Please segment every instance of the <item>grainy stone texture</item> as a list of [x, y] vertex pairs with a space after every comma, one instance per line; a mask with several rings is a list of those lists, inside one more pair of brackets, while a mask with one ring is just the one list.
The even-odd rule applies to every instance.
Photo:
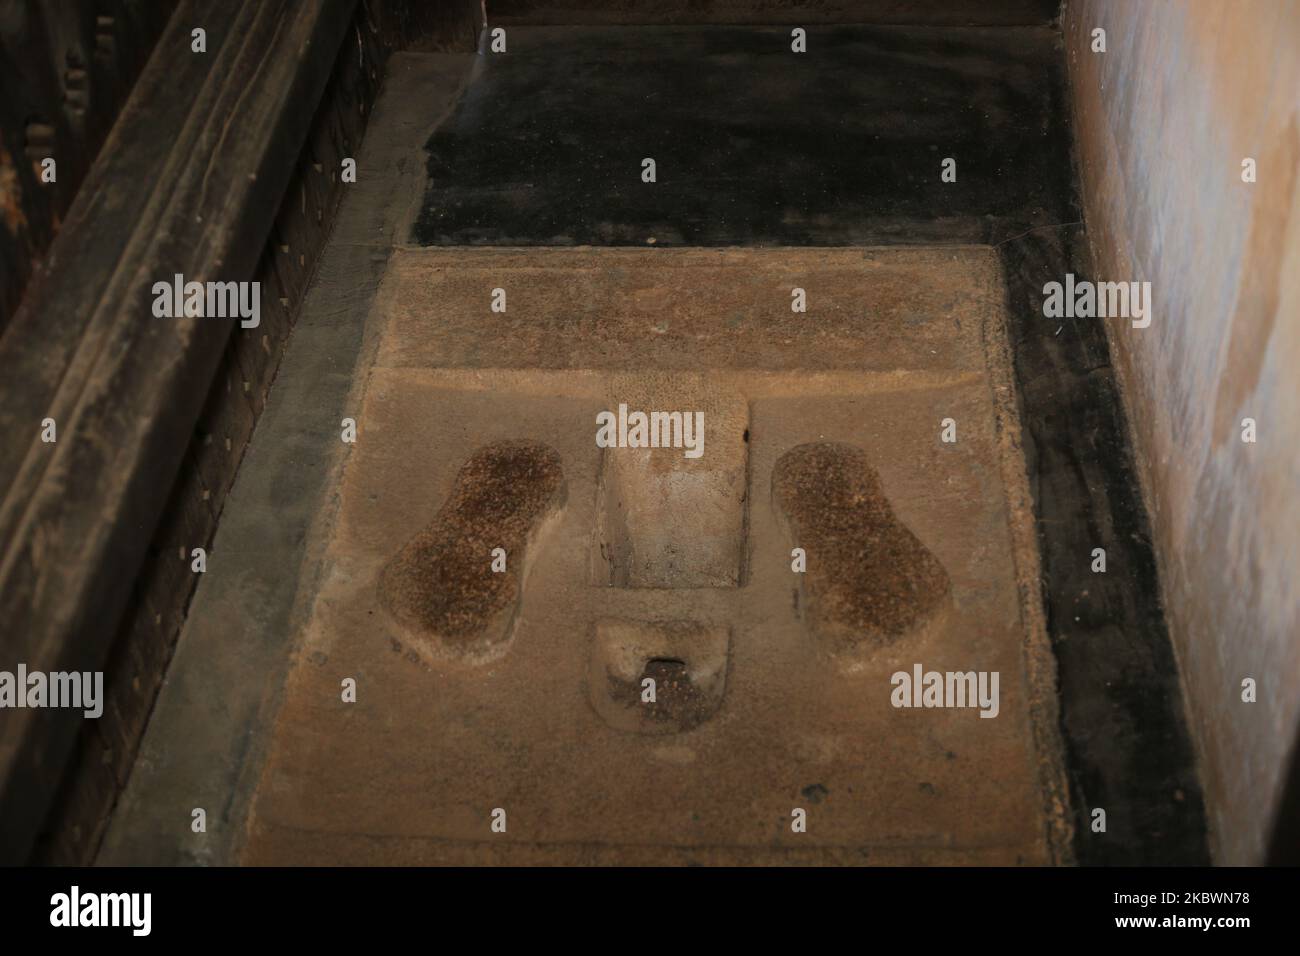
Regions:
[[476, 660], [504, 651], [520, 596], [529, 547], [544, 520], [562, 506], [564, 493], [562, 462], [552, 449], [535, 441], [503, 441], [476, 450], [458, 471], [451, 493], [430, 525], [405, 544], [384, 569], [380, 579], [380, 600], [415, 644], [433, 656], [446, 655]]
[[[966, 248], [834, 249], [768, 255], [760, 272], [746, 252], [726, 249], [400, 249], [393, 255], [393, 287], [404, 291], [391, 302], [392, 333], [381, 342], [380, 363], [387, 367], [435, 367], [492, 368], [583, 369], [657, 373], [660, 380], [713, 369], [921, 371], [938, 375], [983, 370], [981, 355], [964, 348], [968, 310], [1002, 308], [1002, 291], [989, 257]], [[490, 312], [491, 290], [505, 287], [509, 306], [504, 314]], [[806, 313], [792, 312], [792, 289], [809, 289]], [[438, 334], [430, 334], [430, 303], [437, 303]], [[945, 283], [927, 281], [942, 272]]]
[[[918, 643], [940, 624], [950, 596], [949, 577], [931, 551], [898, 519], [882, 489], [878, 474], [861, 448], [822, 441], [794, 447], [778, 460], [771, 479], [773, 501], [792, 527], [792, 542], [803, 550], [810, 564], [799, 579], [802, 610], [825, 651], [850, 668], [861, 666], [876, 651], [905, 641]], [[920, 659], [922, 647], [907, 648]]]
[[[645, 621], [602, 620], [595, 623], [595, 640], [588, 679], [592, 707], [613, 728], [655, 734], [680, 733], [694, 728], [717, 712], [725, 690], [730, 644], [730, 627], [707, 627], [690, 620]], [[645, 681], [654, 681], [650, 700]]]

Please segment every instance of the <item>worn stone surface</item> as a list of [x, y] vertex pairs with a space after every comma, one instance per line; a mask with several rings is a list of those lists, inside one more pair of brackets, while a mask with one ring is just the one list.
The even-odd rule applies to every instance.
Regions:
[[[711, 717], [721, 704], [725, 690], [730, 646], [729, 627], [707, 627], [690, 620], [647, 621], [627, 620], [597, 620], [588, 683], [592, 707], [612, 728], [643, 733], [678, 733], [690, 730]], [[648, 689], [644, 682], [653, 681]]]
[[[1007, 511], [1021, 593], [1020, 605], [1027, 634], [1050, 628], [1059, 660], [1062, 695], [1078, 817], [1086, 831], [1086, 807], [1099, 798], [1119, 811], [1111, 816], [1116, 838], [1105, 846], [1084, 838], [1077, 847], [1081, 859], [1179, 862], [1196, 855], [1199, 801], [1192, 767], [1184, 752], [1178, 684], [1161, 622], [1140, 499], [1134, 497], [1128, 469], [1123, 416], [1113, 402], [1105, 338], [1099, 327], [1083, 322], [1044, 324], [1036, 290], [1068, 269], [1086, 271], [1070, 245], [1079, 218], [1068, 171], [1068, 116], [1052, 30], [958, 36], [948, 45], [937, 32], [923, 43], [906, 31], [874, 43], [875, 55], [860, 61], [881, 65], [867, 82], [880, 85], [891, 102], [911, 105], [894, 111], [869, 110], [871, 123], [883, 136], [860, 153], [824, 150], [809, 151], [805, 139], [787, 135], [749, 147], [772, 157], [775, 180], [800, 176], [800, 157], [814, 165], [813, 189], [827, 174], [856, 178], [862, 204], [835, 201], [825, 219], [795, 222], [788, 227], [800, 242], [862, 241], [868, 243], [998, 241], [997, 256], [1008, 270], [1013, 352], [1026, 430], [1023, 457], [1016, 428], [997, 430]], [[968, 249], [898, 249], [896, 255], [932, 256], [929, 268], [910, 273], [903, 259], [891, 259], [870, 248], [857, 249], [858, 264], [829, 262], [830, 274], [816, 272], [824, 257], [773, 255], [757, 276], [750, 261], [739, 257], [732, 268], [722, 268], [732, 250], [670, 250], [697, 258], [687, 263], [657, 250], [654, 270], [626, 269], [639, 253], [628, 249], [588, 249], [532, 250], [496, 249], [503, 259], [450, 258], [443, 276], [416, 250], [402, 251], [392, 263], [419, 290], [358, 318], [355, 308], [338, 309], [337, 323], [383, 325], [383, 357], [372, 384], [392, 390], [402, 368], [412, 377], [395, 405], [416, 416], [448, 418], [446, 446], [429, 448], [396, 434], [365, 452], [398, 462], [413, 454], [418, 460], [404, 473], [408, 495], [415, 488], [419, 501], [406, 501], [407, 519], [385, 527], [382, 545], [376, 544], [374, 571], [450, 493], [453, 468], [485, 440], [533, 435], [536, 420], [519, 412], [540, 402], [542, 418], [562, 416], [576, 394], [584, 404], [568, 428], [587, 433], [583, 446], [556, 445], [568, 466], [572, 450], [585, 478], [570, 487], [570, 504], [597, 501], [598, 458], [589, 443], [593, 415], [609, 403], [608, 376], [620, 370], [670, 369], [680, 373], [699, 365], [739, 373], [729, 386], [747, 398], [752, 436], [767, 437], [748, 452], [760, 502], [777, 455], [800, 444], [825, 439], [860, 445], [875, 461], [906, 463], [881, 466], [882, 487], [894, 511], [935, 553], [952, 577], [958, 608], [965, 594], [990, 592], [979, 576], [1006, 559], [996, 537], [958, 538], [945, 546], [954, 521], [922, 519], [930, 508], [964, 514], [970, 500], [999, 493], [953, 464], [956, 457], [932, 458], [936, 422], [954, 410], [951, 398], [920, 406], [915, 395], [939, 395], [925, 390], [988, 373], [994, 398], [1009, 401], [1013, 391], [1005, 359], [986, 362], [964, 334], [970, 302], [1003, 304], [994, 266], [953, 305], [945, 303], [941, 273], [960, 286]], [[296, 830], [289, 814], [276, 821], [263, 815], [257, 827], [274, 829], [274, 853], [261, 843], [262, 858], [300, 854], [318, 859], [381, 859], [394, 862], [626, 862], [631, 851], [638, 859], [661, 862], [976, 862], [990, 857], [988, 848], [908, 842], [852, 846], [765, 845], [753, 847], [643, 846], [633, 851], [622, 843], [530, 843], [519, 837], [493, 843], [480, 839], [477, 814], [462, 830], [468, 837], [449, 836], [424, 816], [409, 826], [394, 813], [384, 827], [348, 829], [340, 796], [333, 810], [322, 809]], [[1002, 161], [982, 176], [963, 176], [944, 193], [921, 195], [902, 187], [916, 171], [916, 153], [907, 144], [928, 142], [932, 105], [942, 114], [949, 104], [973, 111], [965, 118], [949, 112], [938, 126], [950, 131], [955, 122], [982, 124], [976, 97], [998, 129], [989, 142], [1016, 142], [1034, 162]], [[536, 193], [529, 202], [501, 203], [491, 224], [497, 235], [532, 244], [555, 239], [552, 215], [534, 215], [543, 181], [526, 175], [539, 168], [534, 149], [501, 147], [491, 154], [492, 165], [457, 164], [458, 185], [473, 187], [505, 174]], [[769, 201], [773, 196], [755, 191], [751, 176], [697, 179], [694, 197], [680, 192], [665, 203], [664, 215], [679, 216], [712, 203], [721, 211], [716, 232], [701, 232], [699, 242], [770, 242], [762, 214], [755, 219], [746, 203]], [[1030, 697], [1031, 722], [1022, 745], [1049, 754], [1056, 745], [1055, 659], [1045, 647], [1030, 640], [1024, 647], [1026, 682], [1049, 691]], [[175, 777], [147, 810], [165, 820], [169, 800], [186, 799], [209, 761], [197, 752], [188, 773], [181, 773], [180, 747], [168, 754], [157, 745], [150, 748], [143, 772], [154, 779]], [[757, 526], [746, 531], [747, 548], [755, 549], [765, 533], [781, 541], [785, 557], [779, 562], [767, 554], [768, 573], [753, 565], [748, 585], [737, 590], [745, 602], [774, 588], [794, 597], [789, 585], [788, 540], [765, 524], [772, 512], [765, 504], [757, 512]], [[467, 722], [482, 736], [513, 743], [518, 729], [514, 723], [493, 731], [478, 694], [452, 688], [458, 699], [444, 712], [422, 713], [416, 722], [445, 720], [444, 734], [460, 734]], [[529, 657], [529, 666], [542, 675], [559, 666], [566, 674], [586, 674], [592, 655], [569, 650], [566, 641], [588, 642], [569, 619], [550, 624], [559, 638]], [[196, 676], [165, 697], [176, 698], [188, 693], [205, 718], [189, 728], [181, 720], [170, 733], [189, 747], [221, 716], [198, 691], [213, 655], [184, 655]], [[257, 455], [249, 466], [255, 477], [282, 490], [282, 502], [300, 491], [297, 461], [305, 446], [289, 437], [290, 449], [272, 463]], [[222, 620], [257, 630], [264, 615], [243, 613], [245, 604], [257, 607], [286, 588], [240, 590], [245, 582], [225, 580]], [[646, 622], [678, 619], [680, 607], [660, 607], [657, 592], [605, 588], [605, 601], [630, 602], [632, 618]], [[566, 88], [529, 86], [519, 73], [515, 81], [528, 91], [523, 100], [553, 109], [600, 112], [599, 104]], [[1080, 556], [1079, 542], [1097, 540], [1123, 559], [1130, 573], [1107, 576], [1101, 587]], [[812, 294], [807, 317], [788, 312], [791, 286], [843, 288], [839, 311], [816, 313], [823, 293]], [[336, 565], [310, 558], [301, 572], [303, 597], [313, 613], [327, 614], [331, 604], [317, 601], [318, 583], [340, 572]], [[754, 610], [761, 646], [810, 640], [805, 625], [772, 627], [766, 604]], [[374, 508], [390, 508], [396, 493], [378, 493], [363, 484], [351, 491], [327, 492], [321, 500], [323, 537], [333, 540], [337, 530], [327, 518], [344, 496], [376, 494]], [[825, 108], [832, 124], [845, 113], [836, 97], [804, 97], [797, 103], [755, 97], [750, 110]], [[590, 567], [592, 521], [583, 521], [583, 532], [565, 539], [559, 526], [550, 546], [582, 554], [576, 580]], [[506, 276], [527, 276], [521, 301], [519, 284], [509, 281], [510, 312], [491, 314], [487, 305], [504, 267]], [[506, 126], [462, 126], [463, 135], [494, 132], [508, 139], [531, 119], [506, 102]], [[824, 689], [794, 667], [775, 677], [773, 685], [816, 698]], [[755, 670], [745, 661], [755, 641], [737, 632], [733, 664], [741, 665], [739, 686], [753, 692]], [[730, 688], [718, 712], [684, 738], [707, 733], [729, 720]], [[588, 122], [574, 129], [580, 147], [605, 140], [608, 129]], [[1044, 568], [1039, 576], [1032, 529], [1026, 525], [1032, 487]], [[300, 560], [287, 535], [272, 561], [278, 572]], [[434, 699], [446, 689], [440, 684], [415, 682], [406, 689], [414, 700]], [[526, 589], [522, 636], [537, 623], [527, 612], [528, 595], [552, 588], [553, 580], [538, 579]], [[811, 781], [787, 788], [792, 800], [804, 801], [826, 781]], [[266, 424], [268, 443], [285, 441], [287, 415]], [[268, 635], [263, 643], [284, 644], [304, 637], [297, 614], [291, 633]], [[883, 790], [902, 799], [902, 768], [895, 766]], [[555, 370], [556, 375], [520, 374], [520, 351], [538, 368]], [[726, 592], [695, 592], [708, 608], [732, 599]], [[421, 658], [412, 648], [388, 646], [390, 654], [409, 657], [406, 667], [417, 668]], [[561, 175], [555, 207], [582, 182]], [[899, 486], [917, 488], [939, 477], [935, 495], [916, 497]], [[713, 616], [717, 623], [742, 622], [743, 614], [728, 607]], [[843, 278], [860, 267], [871, 281], [857, 290]], [[699, 751], [668, 748], [663, 759], [700, 759]], [[299, 745], [324, 760], [327, 742], [313, 738]], [[1066, 811], [1061, 793], [1047, 788], [1048, 802], [1058, 816]], [[719, 266], [704, 282], [681, 278], [691, 272], [704, 276], [709, 254]], [[596, 230], [591, 242], [621, 242], [618, 230]], [[543, 55], [532, 60], [532, 75], [549, 75], [552, 66]], [[370, 657], [362, 654], [340, 669], [373, 670]], [[676, 240], [657, 230], [635, 237], [638, 244], [653, 237], [660, 246]], [[518, 312], [516, 304], [539, 292], [544, 306]], [[363, 610], [348, 625], [362, 635], [372, 626]], [[322, 353], [318, 368], [351, 369], [350, 357], [341, 364]], [[421, 772], [434, 776], [452, 771], [428, 758]], [[319, 686], [325, 702], [337, 699], [337, 681]], [[592, 737], [609, 730], [598, 718], [582, 730]], [[897, 84], [903, 60], [921, 71]], [[248, 740], [253, 755], [270, 741], [266, 733]], [[590, 704], [589, 687], [577, 676], [582, 692], [569, 701]], [[215, 645], [230, 645], [210, 626], [205, 640]], [[517, 417], [518, 432], [497, 428], [496, 422]], [[568, 263], [588, 271], [589, 280], [581, 285], [579, 271], [563, 272]], [[392, 797], [381, 782], [374, 784], [376, 801]], [[527, 643], [516, 643], [502, 662], [506, 666]], [[490, 680], [513, 687], [515, 678], [494, 674]], [[431, 113], [426, 105], [406, 106], [407, 114]], [[668, 814], [683, 804], [658, 797]], [[1030, 466], [1031, 487], [1023, 487], [1024, 458]], [[759, 732], [781, 721], [773, 714], [758, 726]], [[487, 110], [480, 87], [478, 103], [461, 108]], [[851, 706], [841, 709], [846, 722], [858, 719]], [[985, 44], [990, 55], [974, 52], [971, 40]], [[422, 97], [407, 92], [405, 104], [423, 104]], [[1046, 601], [1046, 622], [1035, 600], [1040, 593]], [[463, 763], [462, 775], [471, 778], [479, 769]], [[900, 428], [910, 411], [918, 416], [914, 425]], [[573, 749], [580, 745], [575, 731], [565, 731]], [[239, 800], [234, 802], [231, 819], [242, 819]], [[612, 608], [602, 603], [599, 619], [609, 619]], [[488, 400], [493, 390], [503, 394], [500, 406]], [[207, 585], [223, 575], [219, 569], [205, 576]], [[829, 803], [845, 791], [830, 785]], [[784, 826], [788, 829], [788, 801], [783, 797]], [[958, 416], [965, 443], [967, 415]], [[812, 752], [806, 742], [795, 750], [804, 756]], [[679, 286], [689, 286], [690, 296], [677, 297]], [[490, 73], [499, 61], [479, 61]], [[434, 186], [448, 186], [448, 169]], [[898, 402], [880, 397], [898, 389]], [[891, 53], [885, 49], [890, 42], [905, 44]], [[472, 152], [485, 143], [458, 145]], [[1008, 151], [1000, 144], [998, 158], [1008, 160]], [[438, 249], [438, 255], [454, 256], [457, 250]], [[169, 843], [155, 826], [155, 841]], [[633, 78], [645, 78], [646, 70], [632, 70]], [[865, 168], [861, 156], [880, 161]], [[762, 275], [778, 278], [768, 289]], [[925, 434], [925, 444], [905, 437]], [[827, 753], [841, 732], [833, 730]], [[756, 744], [748, 758], [762, 758]], [[931, 95], [947, 85], [940, 101]], [[929, 713], [903, 712], [913, 719]], [[703, 320], [722, 315], [722, 324]], [[354, 796], [367, 790], [352, 784]], [[387, 770], [373, 779], [388, 781]], [[786, 421], [798, 426], [783, 433]], [[336, 729], [327, 721], [322, 734]], [[648, 787], [655, 774], [643, 774]], [[974, 291], [983, 283], [988, 295]]]
[[[393, 333], [380, 344], [380, 364], [396, 367], [583, 369], [666, 373], [719, 369], [814, 370], [853, 369], [883, 372], [907, 369], [946, 374], [983, 369], [980, 353], [972, 350], [968, 313], [1001, 308], [1002, 291], [994, 259], [961, 246], [896, 249], [827, 249], [770, 253], [756, 272], [752, 252], [736, 249], [401, 249], [393, 257], [391, 314]], [[506, 289], [507, 312], [495, 314], [490, 307], [494, 288]], [[793, 289], [806, 291], [807, 312], [792, 312]], [[437, 302], [438, 334], [430, 334], [430, 303]]]
[[[416, 239], [426, 243], [650, 245], [992, 243], [1007, 273], [1016, 388], [1022, 409], [1043, 573], [1039, 582], [1057, 664], [1081, 862], [1191, 864], [1208, 861], [1203, 805], [1178, 666], [1165, 626], [1146, 504], [1142, 501], [1104, 326], [1094, 320], [1044, 321], [1041, 289], [1066, 274], [1091, 275], [1072, 160], [1065, 58], [1086, 69], [1111, 61], [1050, 29], [973, 30], [875, 26], [809, 31], [810, 53], [790, 58], [785, 31], [564, 29], [511, 34], [511, 54], [486, 59], [479, 89], [428, 144], [431, 178]], [[871, 362], [870, 349], [834, 338], [792, 349], [750, 327], [728, 343], [747, 358], [761, 349], [815, 368], [838, 360]], [[1112, 205], [1158, 173], [1146, 161], [1129, 164], [1122, 187], [1097, 190]], [[1146, 81], [1140, 56], [1125, 56], [1130, 82], [1104, 84], [1118, 103]], [[660, 176], [653, 188], [624, 173], [646, 156], [651, 138]], [[1109, 840], [1089, 840], [1089, 805], [1112, 808]], [[1100, 581], [1089, 565], [1098, 546], [1126, 571]], [[1175, 189], [1153, 221], [1175, 224], [1177, 204], [1201, 186]], [[956, 182], [942, 183], [931, 164], [948, 152], [958, 162]], [[1199, 249], [1212, 230], [1185, 230], [1182, 251]], [[1223, 183], [1224, 162], [1203, 167], [1206, 186]], [[549, 83], [556, 62], [565, 63], [565, 84]], [[928, 8], [908, 3], [905, 15], [917, 23]], [[1122, 208], [1102, 229], [1119, 237]], [[692, 3], [692, 18], [721, 9]], [[1236, 347], [1256, 354], [1252, 331]], [[1178, 72], [1160, 75], [1162, 84], [1180, 84]], [[1253, 288], [1268, 289], [1269, 264]], [[1193, 416], [1205, 404], [1189, 389]], [[690, 351], [697, 342], [685, 336], [676, 352]], [[982, 15], [1006, 7], [984, 3]]]
[[[850, 674], [824, 660], [796, 602], [788, 539], [763, 490], [743, 529], [749, 572], [740, 587], [612, 587], [590, 581], [602, 457], [629, 450], [596, 447], [596, 414], [621, 394], [654, 395], [654, 387], [616, 368], [536, 368], [535, 342], [547, 355], [581, 354], [585, 335], [562, 322], [579, 285], [597, 286], [585, 261], [544, 271], [545, 257], [496, 272], [498, 283], [526, 291], [530, 277], [546, 273], [556, 294], [530, 314], [552, 337], [498, 335], [477, 287], [425, 307], [423, 326], [412, 324], [431, 275], [474, 254], [422, 251], [391, 272], [375, 305], [381, 336], [360, 411], [364, 437], [348, 460], [314, 605], [273, 727], [242, 856], [244, 862], [561, 862], [574, 860], [756, 862], [801, 858], [822, 861], [1050, 863], [1068, 853], [1057, 755], [1052, 749], [1051, 685], [1032, 661], [1044, 645], [1023, 481], [1009, 397], [997, 259], [989, 250], [948, 250], [946, 260], [919, 261], [909, 252], [733, 250], [726, 282], [712, 270], [662, 267], [677, 252], [645, 251], [624, 257], [609, 275], [702, 304], [680, 320], [707, 338], [730, 314], [707, 306], [771, 270], [839, 267], [835, 284], [846, 301], [869, 289], [874, 267], [906, 270], [920, 300], [951, 302], [951, 312], [877, 327], [871, 333], [887, 368], [812, 372], [712, 366], [722, 350], [695, 350], [712, 394], [738, 397], [749, 410], [714, 427], [747, 430], [747, 498], [768, 487], [779, 456], [810, 440], [848, 443], [878, 462], [881, 494], [948, 572], [956, 608], [920, 661], [927, 669], [1000, 672], [1001, 713], [989, 721], [970, 709], [895, 709], [890, 675], [915, 661], [881, 653]], [[472, 449], [521, 436], [547, 444], [564, 462], [568, 502], [537, 547], [506, 654], [471, 670], [424, 656], [381, 613], [374, 584], [410, 529], [438, 511]], [[499, 339], [488, 367], [458, 363], [454, 324], [480, 308], [481, 340]], [[619, 719], [633, 685], [658, 673], [667, 697], [662, 718], [638, 714], [635, 727]], [[607, 315], [610, 362], [644, 340], [633, 299], [629, 315]], [[905, 344], [924, 340], [933, 321], [951, 330], [943, 353]], [[957, 446], [939, 442], [940, 421], [952, 415], [963, 427]], [[416, 366], [411, 356], [441, 341], [448, 360]], [[357, 703], [341, 702], [338, 682], [349, 675], [358, 679]], [[810, 810], [808, 833], [790, 832], [793, 808]], [[499, 807], [508, 815], [507, 833], [493, 834], [489, 817]], [[788, 308], [788, 291], [774, 278], [765, 282]], [[702, 462], [726, 440], [710, 434]]]

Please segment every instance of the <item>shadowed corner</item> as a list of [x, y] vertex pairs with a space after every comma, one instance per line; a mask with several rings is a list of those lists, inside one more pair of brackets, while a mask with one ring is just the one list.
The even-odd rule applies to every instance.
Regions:
[[1266, 863], [1271, 866], [1300, 866], [1300, 734], [1295, 734], [1282, 790], [1274, 815], [1273, 826], [1267, 853]]

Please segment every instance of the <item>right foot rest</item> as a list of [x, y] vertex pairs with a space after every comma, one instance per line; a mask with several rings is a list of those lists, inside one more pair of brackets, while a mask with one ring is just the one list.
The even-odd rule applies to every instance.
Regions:
[[950, 600], [950, 579], [938, 560], [894, 514], [876, 472], [861, 449], [842, 443], [823, 442], [801, 445], [785, 453], [775, 465], [772, 480], [772, 500], [791, 531], [794, 545], [806, 551], [807, 572], [797, 575], [800, 585], [799, 601], [815, 639], [827, 654], [854, 670], [877, 652], [929, 633], [938, 627]]

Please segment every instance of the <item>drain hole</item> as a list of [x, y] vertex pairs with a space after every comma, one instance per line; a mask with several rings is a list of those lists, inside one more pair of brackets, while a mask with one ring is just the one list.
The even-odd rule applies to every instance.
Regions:
[[685, 661], [679, 658], [657, 657], [647, 661], [643, 669], [641, 679], [652, 678], [655, 683], [655, 702], [641, 702], [644, 716], [655, 722], [667, 722], [685, 730], [698, 724], [708, 717], [714, 708], [715, 702], [691, 680]]
[[646, 667], [647, 671], [655, 667], [663, 669], [682, 669], [686, 666], [684, 661], [676, 658], [653, 658], [648, 661]]
[[730, 630], [688, 621], [649, 622], [606, 620], [597, 623], [591, 677], [592, 702], [597, 712], [614, 728], [644, 733], [661, 734], [687, 731], [708, 719], [718, 708], [724, 693]]
[[655, 681], [657, 703], [647, 705], [655, 715], [662, 716], [675, 705], [682, 703], [694, 693], [685, 661], [675, 658], [662, 657], [649, 659], [643, 669], [641, 679], [651, 678]]

